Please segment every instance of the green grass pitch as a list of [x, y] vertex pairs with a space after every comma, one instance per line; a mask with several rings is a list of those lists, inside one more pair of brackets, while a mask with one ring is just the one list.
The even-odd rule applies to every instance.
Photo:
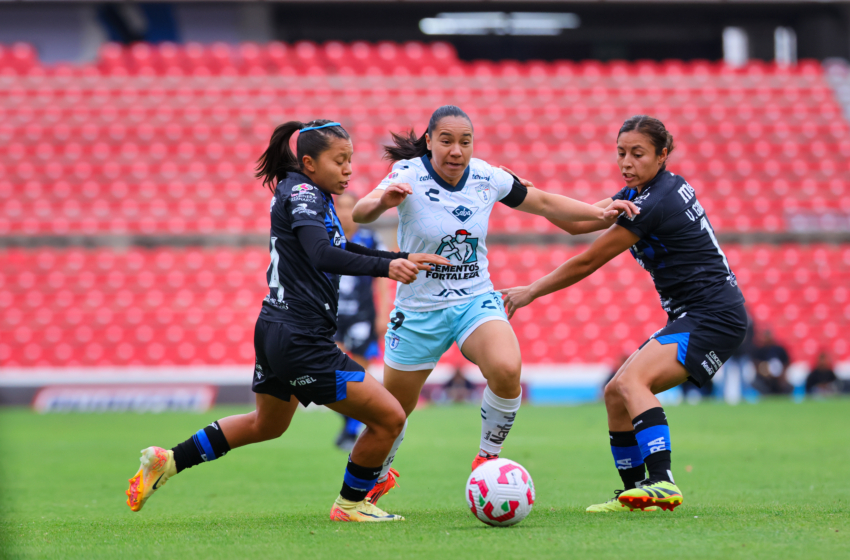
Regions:
[[433, 407], [415, 412], [396, 465], [402, 473], [401, 486], [380, 502], [385, 509], [408, 517], [404, 523], [367, 525], [328, 522], [328, 512], [340, 486], [346, 457], [331, 445], [340, 421], [333, 413], [297, 413], [289, 432], [278, 440], [236, 450], [223, 459], [182, 472], [154, 496], [140, 513], [132, 513], [124, 503], [127, 480], [138, 468], [138, 451], [148, 445], [173, 446], [210, 421], [245, 409], [223, 408], [203, 414], [38, 415], [21, 409], [0, 410], [0, 555], [9, 558], [165, 558], [172, 560], [231, 558], [533, 558], [830, 558], [850, 558], [850, 400], [817, 402], [772, 401], [735, 407], [716, 404], [670, 407], [674, 472], [686, 502], [674, 512], [586, 515], [584, 507], [609, 497], [619, 483], [609, 452], [603, 406], [523, 407], [502, 455], [526, 465], [537, 487], [537, 504], [522, 524], [505, 529], [487, 527], [472, 517], [464, 502], [463, 489], [481, 429], [476, 406]]

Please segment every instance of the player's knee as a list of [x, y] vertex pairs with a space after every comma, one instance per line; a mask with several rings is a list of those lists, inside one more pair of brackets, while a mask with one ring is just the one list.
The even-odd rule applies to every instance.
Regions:
[[492, 380], [499, 386], [505, 388], [513, 388], [519, 386], [521, 375], [521, 359], [506, 358], [500, 359], [491, 365], [491, 379], [488, 379], [488, 383]]
[[606, 384], [603, 391], [604, 400], [607, 406], [621, 403], [622, 401], [618, 386], [618, 379], [615, 377]]
[[385, 428], [389, 435], [394, 440], [403, 431], [406, 420], [406, 414], [400, 405], [394, 408], [393, 412], [385, 417]]

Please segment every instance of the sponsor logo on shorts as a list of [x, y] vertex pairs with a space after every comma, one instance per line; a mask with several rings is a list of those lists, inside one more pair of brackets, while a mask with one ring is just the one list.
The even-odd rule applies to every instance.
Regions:
[[394, 350], [395, 349], [399, 346], [400, 341], [400, 337], [398, 335], [394, 334], [391, 333], [389, 337], [389, 347]]
[[315, 382], [316, 380], [309, 375], [305, 375], [290, 381], [291, 386], [304, 386]]
[[716, 371], [712, 363], [711, 365], [708, 361], [704, 360], [701, 364], [710, 376], [714, 375]]
[[255, 374], [258, 380], [262, 380], [264, 376], [263, 370], [262, 366], [258, 363], [256, 363], [255, 366]]
[[714, 365], [715, 371], [720, 369], [722, 362], [719, 358], [714, 351], [710, 351], [705, 357]]

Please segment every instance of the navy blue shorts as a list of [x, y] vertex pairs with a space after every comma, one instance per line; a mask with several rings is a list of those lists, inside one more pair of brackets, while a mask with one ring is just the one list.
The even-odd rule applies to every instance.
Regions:
[[730, 310], [716, 311], [692, 310], [670, 319], [665, 327], [658, 331], [643, 344], [641, 348], [654, 338], [663, 345], [674, 343], [678, 344], [677, 359], [686, 369], [692, 382], [699, 387], [708, 382], [741, 344], [745, 337], [747, 329], [747, 316], [743, 304]]
[[267, 394], [288, 402], [293, 394], [304, 406], [312, 402], [322, 405], [344, 400], [347, 395], [347, 381], [363, 382], [365, 376], [364, 369], [339, 349], [331, 336], [284, 324], [258, 319], [255, 328], [254, 342], [256, 358], [252, 389], [256, 393]]

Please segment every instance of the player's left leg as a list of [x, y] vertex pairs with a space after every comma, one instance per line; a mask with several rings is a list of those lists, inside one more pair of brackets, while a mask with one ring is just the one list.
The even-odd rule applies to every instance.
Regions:
[[[647, 482], [636, 488], [626, 490], [618, 496], [619, 502], [633, 509], [656, 505], [664, 509], [673, 509], [682, 503], [682, 495], [674, 481], [671, 468], [671, 447], [670, 434], [666, 416], [660, 403], [655, 395], [685, 382], [689, 375], [683, 364], [677, 359], [678, 344], [663, 345], [655, 339], [651, 339], [618, 374], [610, 383], [606, 393], [611, 392], [619, 396], [630, 416], [635, 439], [649, 475]], [[614, 417], [611, 425], [617, 428], [624, 427], [624, 419]]]
[[335, 411], [363, 422], [367, 426], [356, 442], [349, 459], [340, 493], [331, 510], [331, 520], [368, 522], [404, 520], [401, 516], [386, 513], [368, 500], [367, 496], [377, 482], [383, 463], [394, 443], [402, 431], [406, 420], [405, 414], [399, 403], [383, 386], [367, 373], [360, 377], [360, 381], [351, 380], [346, 383], [347, 387], [342, 399], [324, 405]]
[[224, 456], [230, 450], [246, 445], [277, 438], [286, 431], [298, 406], [298, 400], [292, 396], [286, 401], [268, 394], [256, 393], [256, 410], [246, 414], [231, 416], [212, 423], [199, 431], [188, 439], [169, 450], [153, 446], [142, 450], [141, 465], [135, 476], [129, 480], [130, 484], [126, 493], [128, 497], [127, 503], [133, 511], [139, 511], [150, 496], [172, 477], [186, 469], [204, 462], [209, 462]]
[[521, 356], [518, 341], [509, 323], [502, 320], [490, 320], [480, 324], [463, 340], [459, 340], [463, 354], [480, 368], [487, 382], [482, 401], [481, 410], [482, 424], [480, 450], [472, 464], [472, 470], [485, 461], [497, 458], [512, 427], [521, 403], [522, 393], [520, 382], [521, 368]]

